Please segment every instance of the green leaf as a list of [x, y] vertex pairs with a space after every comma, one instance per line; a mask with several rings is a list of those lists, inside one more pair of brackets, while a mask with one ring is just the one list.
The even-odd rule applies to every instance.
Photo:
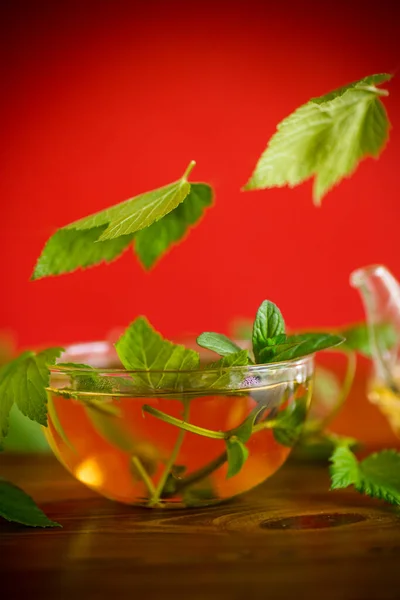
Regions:
[[296, 342], [292, 343], [287, 343], [272, 345], [268, 345], [264, 348], [259, 351], [257, 362], [260, 364], [273, 362], [277, 362], [282, 359], [279, 357], [282, 355], [288, 355], [289, 353], [293, 353], [295, 348], [298, 348], [301, 344], [301, 342]]
[[180, 376], [180, 371], [187, 371], [199, 368], [199, 354], [181, 345], [176, 345], [162, 338], [160, 334], [154, 330], [145, 317], [138, 317], [129, 327], [120, 338], [115, 345], [119, 358], [126, 369], [139, 372], [132, 374], [133, 379], [140, 382], [147, 389], [153, 389], [178, 390], [184, 387], [185, 378]]
[[52, 425], [60, 438], [69, 449], [76, 453], [76, 450], [74, 446], [70, 441], [63, 427], [59, 418], [58, 413], [55, 407], [53, 402], [52, 393], [48, 392], [47, 396], [48, 398], [47, 406], [48, 416]]
[[117, 258], [131, 243], [133, 239], [133, 234], [122, 236], [118, 238], [99, 242], [100, 235], [106, 230], [107, 224], [90, 229], [80, 230], [63, 228], [58, 230], [47, 242], [37, 262], [31, 279], [34, 280], [53, 275], [57, 275], [71, 272], [79, 268], [85, 268], [99, 264], [103, 261], [108, 263]]
[[230, 478], [238, 474], [244, 465], [249, 455], [249, 451], [243, 443], [237, 438], [231, 437], [226, 440], [226, 447], [228, 467], [227, 478]]
[[[137, 247], [138, 255], [148, 269], [166, 250], [170, 244], [180, 240], [190, 225], [194, 224], [200, 217], [205, 207], [211, 204], [211, 188], [205, 184], [193, 184], [193, 190], [186, 179], [195, 164], [192, 160], [181, 179], [168, 185], [140, 195], [72, 223], [58, 230], [47, 242], [33, 272], [32, 280], [52, 275], [56, 275], [95, 265], [103, 261], [108, 262], [118, 257], [132, 242], [138, 234]], [[187, 197], [188, 201], [183, 208], [179, 206]], [[144, 233], [145, 228], [151, 228], [155, 225], [155, 229]], [[164, 218], [168, 218], [164, 225], [159, 221]]]
[[390, 74], [378, 74], [357, 81], [318, 98], [314, 98], [296, 110], [277, 126], [277, 131], [270, 140], [267, 148], [257, 163], [254, 173], [245, 187], [246, 190], [298, 185], [313, 176], [315, 177], [313, 194], [315, 203], [319, 204], [323, 196], [343, 178], [352, 174], [362, 159], [368, 156], [378, 157], [388, 139], [389, 123], [385, 109], [380, 97], [388, 94], [387, 90], [382, 90], [375, 86], [391, 79]]
[[134, 454], [135, 450], [135, 441], [125, 422], [121, 417], [119, 412], [115, 415], [111, 413], [107, 414], [101, 410], [97, 410], [93, 405], [85, 405], [85, 411], [96, 432], [107, 442], [112, 446], [130, 454]]
[[63, 348], [49, 348], [39, 353], [31, 352], [25, 352], [0, 369], [0, 447], [8, 432], [9, 424], [9, 414], [14, 402], [24, 415], [42, 425], [47, 427], [47, 396], [46, 389], [49, 385], [50, 375], [48, 365], [54, 364], [57, 357], [63, 352]]
[[9, 431], [4, 442], [4, 450], [9, 452], [28, 453], [44, 453], [51, 452], [50, 448], [43, 433], [42, 428], [39, 424], [32, 421], [23, 415], [14, 404], [10, 411], [9, 420]]
[[185, 488], [182, 494], [184, 505], [187, 507], [192, 507], [203, 506], [217, 499], [218, 495], [216, 491], [213, 487], [212, 482], [210, 478], [205, 479], [189, 486], [190, 487]]
[[[338, 333], [343, 336], [345, 340], [341, 347], [341, 351], [346, 352], [356, 351], [371, 359], [372, 355], [368, 325], [366, 323], [362, 323], [340, 328]], [[396, 343], [396, 333], [391, 324], [375, 324], [375, 330], [380, 342], [381, 348], [392, 348]]]
[[301, 435], [291, 455], [291, 459], [303, 461], [320, 461], [326, 462], [331, 458], [333, 451], [339, 446], [347, 446], [353, 450], [357, 450], [361, 448], [361, 443], [353, 437], [341, 436], [328, 431], [309, 431], [306, 422]]
[[271, 426], [275, 440], [282, 445], [292, 447], [297, 441], [300, 436], [307, 416], [308, 406], [308, 401], [307, 397], [303, 397], [294, 401], [285, 409], [279, 412], [273, 423]]
[[0, 477], [0, 516], [9, 521], [18, 523], [23, 525], [37, 527], [62, 527], [57, 523], [50, 520], [36, 505], [32, 498], [24, 492], [18, 487]]
[[243, 443], [247, 443], [253, 433], [253, 429], [255, 422], [257, 418], [267, 407], [266, 405], [262, 405], [254, 408], [247, 418], [237, 427], [230, 432], [232, 436], [236, 437]]
[[96, 370], [89, 365], [80, 363], [57, 363], [57, 367], [65, 370], [65, 374], [72, 380], [73, 390], [79, 392], [90, 392], [104, 394], [112, 394], [114, 387], [118, 382], [111, 377], [104, 376], [103, 374], [98, 374]]
[[253, 326], [252, 336], [253, 352], [257, 362], [259, 362], [260, 353], [263, 348], [271, 345], [271, 339], [281, 336], [285, 333], [285, 324], [281, 312], [277, 306], [272, 301], [264, 300], [258, 310]]
[[201, 218], [205, 209], [212, 204], [212, 190], [210, 186], [202, 183], [192, 183], [189, 194], [180, 205], [164, 217], [148, 227], [137, 232], [135, 239], [135, 250], [142, 264], [145, 268], [150, 269], [169, 248], [173, 244], [179, 242], [188, 232], [190, 227], [197, 223]]
[[197, 344], [201, 347], [211, 350], [222, 356], [227, 356], [231, 354], [236, 354], [237, 352], [243, 350], [237, 344], [232, 341], [225, 335], [211, 332], [203, 332], [197, 339]]
[[106, 229], [100, 234], [99, 241], [112, 239], [131, 234], [151, 225], [172, 211], [186, 198], [190, 191], [190, 186], [186, 177], [196, 163], [192, 162], [182, 178], [175, 182], [160, 188], [142, 194], [97, 213], [81, 219], [67, 226], [66, 229], [85, 230], [95, 227], [107, 225]]
[[277, 362], [299, 358], [326, 349], [336, 346], [342, 343], [344, 338], [340, 336], [326, 333], [306, 333], [298, 335], [288, 336], [286, 340], [288, 347], [284, 348], [273, 355], [272, 359], [264, 362]]
[[346, 488], [352, 484], [358, 492], [365, 494], [374, 498], [381, 499], [392, 504], [400, 505], [400, 453], [394, 450], [385, 450], [371, 455], [360, 462], [348, 447], [345, 446], [336, 448], [331, 458], [332, 465], [330, 469], [332, 481], [332, 489]]
[[247, 366], [249, 362], [248, 350], [239, 350], [237, 352], [224, 356], [218, 361], [206, 365], [202, 379], [203, 386], [208, 390], [236, 388], [241, 387], [245, 375], [245, 371], [238, 369], [231, 370], [231, 367]]

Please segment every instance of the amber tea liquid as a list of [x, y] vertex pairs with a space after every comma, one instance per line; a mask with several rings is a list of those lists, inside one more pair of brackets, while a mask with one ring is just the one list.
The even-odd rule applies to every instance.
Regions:
[[[267, 479], [285, 462], [291, 448], [278, 444], [271, 429], [263, 429], [254, 433], [248, 442], [249, 456], [241, 472], [227, 480], [227, 466], [224, 440], [207, 438], [166, 423], [143, 411], [142, 407], [146, 404], [182, 420], [183, 404], [178, 399], [124, 397], [116, 399], [109, 396], [81, 396], [75, 399], [60, 396], [54, 391], [49, 396], [49, 427], [44, 431], [56, 456], [78, 480], [107, 497], [124, 503], [148, 505], [149, 491], [139, 469], [144, 468], [153, 485], [157, 487], [180, 434], [183, 438], [168, 482], [174, 484], [161, 500], [161, 504], [179, 506], [209, 504], [229, 498], [252, 488]], [[190, 403], [188, 421], [198, 426], [217, 431], [227, 431], [241, 424], [257, 404], [250, 395], [228, 396], [213, 395], [195, 398]], [[293, 402], [306, 394], [307, 385], [299, 385], [289, 401]], [[278, 408], [263, 414], [263, 419], [273, 418]], [[186, 478], [194, 482], [185, 487]]]

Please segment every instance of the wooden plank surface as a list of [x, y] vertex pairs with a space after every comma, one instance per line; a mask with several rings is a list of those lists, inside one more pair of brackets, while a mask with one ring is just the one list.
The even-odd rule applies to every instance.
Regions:
[[326, 468], [288, 463], [269, 481], [252, 492], [229, 503], [211, 508], [169, 511], [137, 509], [107, 501], [79, 484], [52, 458], [1, 456], [0, 475], [20, 485], [33, 496], [49, 516], [62, 524], [64, 529], [44, 530], [23, 528], [0, 521], [0, 578], [2, 594], [7, 591], [9, 598], [25, 597], [46, 599], [111, 598], [161, 598], [180, 597], [210, 600], [249, 600], [253, 598], [307, 598], [363, 600], [400, 598], [400, 513], [398, 509], [360, 496], [352, 491], [329, 492], [329, 479]]

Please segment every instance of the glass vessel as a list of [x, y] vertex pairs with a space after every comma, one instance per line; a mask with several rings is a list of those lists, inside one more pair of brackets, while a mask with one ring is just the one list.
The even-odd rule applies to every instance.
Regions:
[[[48, 428], [44, 429], [50, 446], [61, 463], [80, 481], [108, 498], [121, 502], [148, 507], [179, 507], [211, 505], [245, 492], [266, 480], [285, 462], [305, 420], [311, 396], [314, 359], [312, 355], [300, 359], [273, 364], [217, 369], [204, 367], [198, 370], [153, 372], [129, 371], [122, 369], [113, 346], [105, 341], [71, 346], [61, 358], [62, 364], [52, 367], [48, 398]], [[85, 363], [93, 368], [78, 368], [67, 363]], [[203, 364], [209, 357], [203, 355]]]
[[370, 344], [373, 362], [373, 374], [369, 383], [368, 396], [370, 401], [376, 405], [387, 418], [394, 432], [400, 437], [400, 284], [384, 265], [372, 265], [355, 270], [350, 277], [351, 284], [360, 292], [364, 307], [369, 330]]

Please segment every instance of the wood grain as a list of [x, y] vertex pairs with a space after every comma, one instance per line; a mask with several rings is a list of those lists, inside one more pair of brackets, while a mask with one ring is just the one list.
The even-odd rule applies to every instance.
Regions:
[[362, 600], [400, 598], [400, 513], [396, 508], [362, 497], [351, 491], [329, 492], [329, 478], [325, 467], [288, 464], [268, 482], [252, 492], [227, 504], [210, 508], [170, 511], [138, 509], [114, 503], [98, 496], [77, 482], [52, 458], [12, 457], [2, 456], [0, 464], [0, 474], [20, 485], [35, 498], [50, 517], [62, 523], [63, 529], [39, 530], [20, 527], [1, 521], [0, 526], [0, 577], [2, 591], [12, 590], [11, 598], [27, 596], [41, 599], [97, 598], [140, 598], [185, 597], [210, 600], [249, 600], [253, 596], [261, 598], [310, 598]]

